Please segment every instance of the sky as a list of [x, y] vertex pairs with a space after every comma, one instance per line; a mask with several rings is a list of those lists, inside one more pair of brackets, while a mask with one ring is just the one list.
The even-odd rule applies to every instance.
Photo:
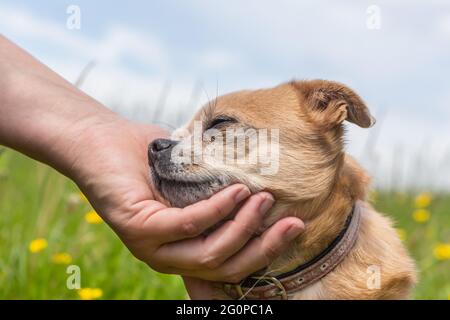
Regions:
[[[196, 109], [215, 96], [236, 90], [269, 87], [294, 79], [325, 79], [339, 81], [348, 85], [361, 95], [378, 121], [375, 127], [364, 130], [349, 123], [346, 139], [348, 152], [359, 160], [374, 178], [375, 185], [388, 188], [433, 190], [450, 189], [450, 42], [450, 0], [324, 1], [205, 0], [127, 1], [47, 1], [0, 0], [0, 32], [70, 81], [75, 82], [84, 68], [91, 63], [92, 68], [80, 88], [114, 110], [131, 119], [173, 128], [188, 120]], [[73, 27], [73, 7], [80, 11], [79, 28]]]

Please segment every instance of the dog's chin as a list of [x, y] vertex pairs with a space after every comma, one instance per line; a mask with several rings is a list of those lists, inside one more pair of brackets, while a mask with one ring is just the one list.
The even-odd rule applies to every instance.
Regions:
[[182, 208], [199, 201], [206, 199], [231, 184], [227, 179], [221, 178], [200, 181], [163, 177], [153, 170], [152, 173], [152, 179], [154, 184], [161, 196], [169, 202], [171, 206], [175, 207]]

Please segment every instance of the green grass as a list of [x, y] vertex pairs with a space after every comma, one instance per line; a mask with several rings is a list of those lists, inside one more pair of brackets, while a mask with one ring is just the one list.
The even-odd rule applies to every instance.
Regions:
[[[69, 180], [47, 167], [10, 150], [0, 153], [0, 299], [79, 299], [78, 290], [68, 290], [65, 283], [69, 275], [66, 272], [67, 265], [56, 264], [51, 260], [54, 253], [67, 252], [72, 256], [72, 264], [79, 265], [81, 272], [81, 286], [85, 288], [100, 288], [103, 292], [102, 299], [182, 299], [187, 296], [179, 276], [162, 275], [151, 270], [143, 263], [134, 258], [115, 235], [104, 223], [90, 224], [85, 221], [84, 216], [90, 209], [89, 204], [79, 199], [77, 187]], [[429, 209], [431, 213], [430, 220], [423, 224], [416, 223], [411, 216], [414, 209], [413, 195], [379, 192], [376, 197], [376, 207], [382, 212], [389, 212], [397, 222], [397, 227], [403, 229], [406, 234], [405, 242], [420, 268], [420, 281], [415, 291], [415, 298], [424, 299], [447, 299], [450, 294], [450, 260], [440, 261], [434, 256], [433, 249], [437, 243], [450, 243], [450, 196], [435, 195]], [[49, 244], [44, 250], [32, 254], [28, 248], [30, 241], [37, 238], [45, 238]]]
[[[146, 265], [134, 258], [106, 224], [88, 224], [83, 217], [91, 209], [88, 203], [81, 201], [74, 203], [68, 199], [79, 199], [78, 189], [72, 182], [48, 167], [31, 160], [17, 153], [7, 150], [0, 157], [0, 299], [79, 299], [78, 290], [68, 290], [65, 283], [69, 275], [66, 271], [67, 265], [59, 265], [52, 262], [52, 257], [55, 253], [66, 252], [72, 256], [72, 264], [79, 265], [81, 272], [81, 287], [102, 289], [104, 299], [184, 299], [186, 294], [180, 277], [160, 274], [153, 271]], [[46, 238], [48, 247], [38, 253], [31, 253], [28, 248], [30, 241], [37, 238]]]
[[446, 194], [436, 194], [432, 195], [432, 201], [430, 205], [427, 209], [430, 213], [430, 217], [428, 221], [421, 223], [416, 222], [412, 217], [412, 213], [416, 210], [415, 205], [414, 196], [410, 194], [400, 193], [387, 193], [379, 192], [375, 198], [375, 206], [379, 212], [389, 213], [396, 223], [396, 227], [402, 230], [405, 235], [404, 241], [410, 253], [416, 262], [419, 273], [419, 282], [415, 289], [415, 293], [414, 297], [417, 299], [450, 299], [450, 259], [444, 260], [438, 259], [434, 253], [434, 250], [437, 245], [444, 243], [450, 244], [450, 195]]

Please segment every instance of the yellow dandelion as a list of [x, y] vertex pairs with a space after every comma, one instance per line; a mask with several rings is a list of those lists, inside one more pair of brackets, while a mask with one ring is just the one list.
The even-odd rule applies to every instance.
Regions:
[[429, 206], [431, 202], [432, 198], [432, 197], [431, 193], [429, 193], [425, 192], [427, 193], [422, 193], [416, 196], [415, 200], [415, 204], [416, 208], [425, 208]]
[[93, 224], [98, 224], [102, 222], [103, 221], [101, 217], [93, 210], [91, 210], [85, 214], [85, 219], [88, 223]]
[[47, 240], [42, 238], [38, 238], [31, 241], [29, 245], [29, 251], [32, 253], [36, 253], [41, 251], [45, 249], [48, 245]]
[[399, 237], [402, 241], [406, 240], [406, 231], [404, 229], [398, 228], [396, 230]]
[[433, 251], [435, 256], [438, 260], [449, 260], [450, 258], [450, 243], [441, 243], [437, 245], [436, 245]]
[[61, 253], [57, 253], [52, 256], [52, 262], [56, 264], [69, 264], [72, 262], [72, 258], [70, 254], [63, 252]]
[[428, 210], [422, 209], [418, 209], [413, 212], [413, 219], [418, 223], [424, 223], [428, 221], [430, 217], [430, 213]]
[[101, 289], [97, 288], [81, 288], [83, 289], [79, 289], [78, 292], [80, 299], [85, 300], [91, 300], [100, 298], [103, 294], [103, 292]]

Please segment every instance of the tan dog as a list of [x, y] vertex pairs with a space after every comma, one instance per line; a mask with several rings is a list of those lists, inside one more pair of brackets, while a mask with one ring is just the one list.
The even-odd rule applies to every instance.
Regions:
[[[364, 128], [370, 127], [374, 122], [365, 104], [357, 94], [344, 85], [331, 81], [316, 80], [312, 81], [294, 81], [269, 89], [236, 92], [219, 97], [204, 107], [185, 128], [176, 131], [172, 139], [155, 141], [153, 153], [150, 157], [154, 182], [162, 195], [174, 206], [184, 206], [205, 198], [232, 183], [243, 182], [254, 192], [265, 190], [273, 194], [277, 201], [265, 220], [263, 229], [268, 227], [288, 212], [302, 219], [306, 226], [305, 232], [295, 240], [293, 245], [269, 266], [263, 274], [274, 276], [293, 269], [319, 255], [336, 239], [343, 229], [355, 203], [359, 203], [361, 216], [355, 244], [350, 248], [341, 262], [324, 276], [308, 286], [288, 295], [288, 299], [407, 299], [416, 280], [415, 265], [408, 255], [395, 230], [390, 219], [376, 212], [366, 201], [369, 179], [361, 167], [351, 158], [345, 154], [343, 149], [344, 119]], [[276, 138], [246, 144], [243, 152], [238, 152], [234, 140], [216, 138], [234, 128], [235, 137], [249, 140], [260, 135], [262, 128], [279, 130]], [[269, 146], [276, 164], [260, 161], [249, 163], [248, 159], [257, 154], [257, 149]], [[192, 146], [197, 121], [201, 122], [205, 134], [197, 151]], [[224, 156], [236, 161], [226, 161], [209, 151], [224, 149], [228, 150], [233, 150]], [[174, 154], [179, 154], [181, 150], [189, 150], [188, 157], [181, 161], [174, 161]], [[371, 270], [377, 270], [379, 283], [375, 287], [370, 285]], [[262, 173], [267, 166], [272, 166], [272, 173]], [[200, 161], [185, 161], [194, 158], [202, 153]], [[270, 143], [277, 142], [277, 148]]]

